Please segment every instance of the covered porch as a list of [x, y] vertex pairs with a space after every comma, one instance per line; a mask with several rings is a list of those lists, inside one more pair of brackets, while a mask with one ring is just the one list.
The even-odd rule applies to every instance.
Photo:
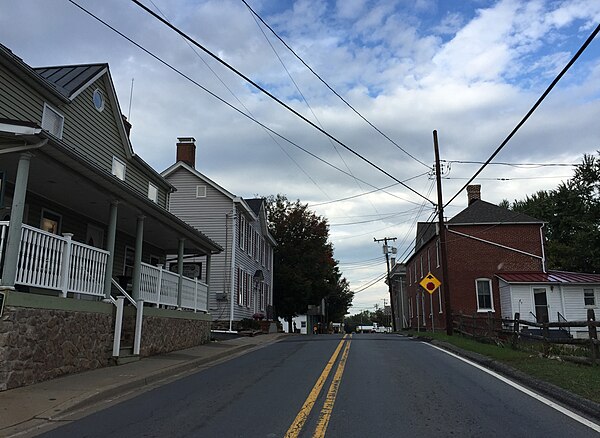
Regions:
[[[30, 123], [3, 119], [0, 126], [0, 288], [80, 299], [115, 301], [116, 296], [130, 296], [129, 302], [187, 310], [207, 312], [211, 255], [223, 250], [218, 245], [173, 215], [143, 194], [141, 187], [134, 187], [112, 174], [110, 168], [106, 168]], [[183, 275], [183, 260], [186, 255], [206, 256], [207, 278], [188, 278]], [[165, 270], [166, 254], [177, 254], [176, 269]]]

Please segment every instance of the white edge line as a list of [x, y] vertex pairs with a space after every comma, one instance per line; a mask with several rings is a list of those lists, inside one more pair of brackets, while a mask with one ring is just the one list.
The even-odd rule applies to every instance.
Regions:
[[464, 362], [474, 367], [479, 369], [505, 383], [554, 409], [597, 432], [600, 432], [600, 425], [597, 424], [579, 415], [523, 386], [499, 374], [476, 363], [444, 349], [426, 342], [421, 342], [424, 344], [443, 352]]

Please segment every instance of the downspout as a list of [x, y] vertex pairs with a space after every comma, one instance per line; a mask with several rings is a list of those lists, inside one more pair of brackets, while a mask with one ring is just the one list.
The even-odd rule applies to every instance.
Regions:
[[542, 223], [540, 230], [541, 247], [542, 255], [542, 270], [545, 274], [546, 272], [546, 262], [545, 255], [544, 242], [544, 238], [543, 229], [546, 223]]
[[237, 223], [237, 215], [235, 203], [234, 202], [231, 214], [232, 220], [232, 227], [231, 250], [231, 269], [230, 292], [230, 311], [229, 332], [233, 332], [232, 326], [233, 322], [234, 304], [234, 290], [236, 265], [235, 262], [236, 249]]

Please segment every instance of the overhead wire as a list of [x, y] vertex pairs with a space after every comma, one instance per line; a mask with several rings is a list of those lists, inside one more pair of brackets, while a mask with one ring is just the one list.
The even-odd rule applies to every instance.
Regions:
[[[107, 27], [156, 60], [195, 85], [213, 97], [241, 115], [247, 118], [275, 135], [285, 141], [328, 166], [351, 177], [347, 172], [330, 163], [274, 130], [250, 115], [245, 113], [192, 78], [153, 53], [94, 14], [73, 0], [66, 0], [102, 24]], [[412, 204], [419, 205], [418, 203], [389, 192], [383, 191], [387, 194]], [[373, 188], [378, 189], [377, 187], [363, 180], [360, 181]]]
[[[254, 114], [250, 110], [223, 80], [194, 47], [189, 41], [182, 37], [181, 38], [217, 79], [237, 101], [245, 110], [248, 114], [255, 118]], [[290, 154], [277, 140], [272, 133], [267, 130], [264, 130], [271, 139], [281, 150], [312, 183], [321, 191], [326, 198], [330, 199], [329, 195], [324, 190], [312, 177]], [[152, 4], [167, 21], [169, 21], [167, 17], [153, 0], [149, 0]]]
[[506, 145], [537, 109], [556, 85], [591, 43], [600, 31], [600, 23], [593, 31], [576, 53], [555, 78], [527, 113], [496, 149], [492, 154], [459, 191], [451, 197], [449, 201], [444, 204], [444, 207], [451, 203], [487, 166], [493, 159]]
[[346, 105], [362, 119], [381, 135], [412, 159], [426, 167], [429, 168], [430, 166], [414, 156], [398, 144], [365, 117], [335, 90], [317, 73], [277, 34], [273, 28], [265, 22], [265, 21], [245, 0], [241, 0], [251, 12], [254, 15], [263, 23], [284, 46], [317, 78]]
[[135, 4], [159, 21], [189, 41], [231, 71], [240, 77], [281, 106], [344, 148], [360, 159], [401, 185], [414, 194], [422, 198], [435, 205], [435, 203], [406, 184], [373, 162], [356, 151], [334, 136], [318, 126], [260, 85], [220, 58], [218, 56], [181, 30], [161, 17], [138, 0], [130, 0]]

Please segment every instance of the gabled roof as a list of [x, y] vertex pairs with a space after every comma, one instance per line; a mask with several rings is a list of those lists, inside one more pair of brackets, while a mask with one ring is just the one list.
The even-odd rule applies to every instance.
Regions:
[[517, 223], [524, 224], [541, 224], [544, 222], [534, 218], [525, 214], [509, 210], [482, 200], [476, 200], [470, 205], [447, 222], [448, 224], [453, 225], [488, 224], [513, 224]]
[[67, 98], [72, 100], [90, 84], [107, 71], [108, 64], [103, 63], [101, 64], [88, 64], [64, 66], [46, 67], [33, 68], [34, 71], [55, 87], [57, 91]]
[[259, 216], [261, 208], [264, 202], [264, 198], [256, 198], [248, 199], [244, 198], [244, 199], [248, 205], [257, 216]]
[[543, 272], [509, 272], [496, 274], [497, 277], [508, 283], [549, 283], [572, 284], [586, 284], [591, 283], [600, 284], [600, 274], [578, 273], [562, 271], [548, 271], [547, 273]]

